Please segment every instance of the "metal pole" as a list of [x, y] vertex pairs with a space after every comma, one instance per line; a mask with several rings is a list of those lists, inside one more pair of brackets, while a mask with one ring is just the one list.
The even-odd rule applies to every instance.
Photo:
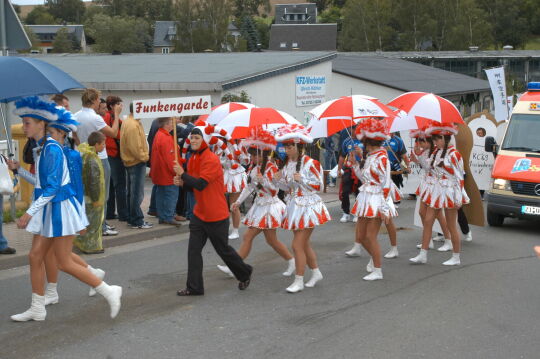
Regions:
[[8, 48], [7, 48], [6, 19], [5, 4], [4, 0], [0, 0], [0, 56], [7, 56], [8, 54], [7, 52]]

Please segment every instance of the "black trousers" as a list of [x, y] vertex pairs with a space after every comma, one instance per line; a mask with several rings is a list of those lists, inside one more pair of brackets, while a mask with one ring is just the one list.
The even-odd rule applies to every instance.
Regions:
[[245, 281], [250, 278], [252, 271], [252, 267], [244, 262], [242, 258], [237, 253], [228, 243], [228, 237], [229, 219], [215, 222], [205, 222], [194, 215], [191, 219], [189, 226], [190, 232], [188, 251], [188, 274], [186, 286], [191, 292], [199, 294], [204, 294], [203, 270], [203, 264], [202, 251], [208, 239], [209, 239], [217, 253], [239, 281]]
[[[353, 184], [354, 186], [351, 170], [347, 168], [344, 172], [341, 178], [342, 186], [341, 190], [342, 192], [341, 205], [344, 214], [350, 214], [350, 194], [353, 193]], [[357, 195], [357, 191], [354, 193]]]
[[469, 226], [468, 221], [463, 210], [463, 208], [459, 208], [458, 212], [458, 216], [457, 220], [460, 227], [462, 233], [464, 234], [468, 234], [470, 230]]

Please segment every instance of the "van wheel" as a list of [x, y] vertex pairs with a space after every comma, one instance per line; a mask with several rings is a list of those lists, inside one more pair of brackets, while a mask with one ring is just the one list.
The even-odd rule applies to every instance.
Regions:
[[488, 210], [487, 213], [487, 221], [490, 226], [498, 227], [503, 225], [504, 219], [505, 218], [504, 216]]

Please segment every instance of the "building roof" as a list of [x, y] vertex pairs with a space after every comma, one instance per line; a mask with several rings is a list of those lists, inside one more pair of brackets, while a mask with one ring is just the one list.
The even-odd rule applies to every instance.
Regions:
[[80, 42], [84, 35], [84, 25], [27, 25], [37, 36], [41, 40], [45, 39], [50, 40], [46, 35], [54, 35], [62, 28], [67, 28], [69, 34], [74, 34], [75, 38]]
[[[154, 32], [153, 46], [161, 47], [168, 46], [172, 46], [172, 41], [171, 43], [170, 35], [176, 35], [176, 25], [174, 21], [155, 21]], [[174, 34], [171, 33], [174, 32]]]
[[202, 91], [218, 91], [225, 90], [262, 79], [293, 71], [310, 66], [332, 60], [337, 54], [330, 52], [264, 52], [254, 53], [238, 52], [236, 53], [220, 53], [170, 54], [165, 56], [160, 54], [87, 55], [81, 54], [46, 55], [28, 55], [49, 63], [60, 68], [88, 87], [109, 90], [179, 90]]
[[374, 83], [404, 91], [417, 91], [434, 93], [440, 95], [464, 94], [473, 92], [486, 91], [490, 89], [488, 81], [483, 80], [468, 76], [435, 68], [412, 62], [399, 59], [387, 58], [380, 56], [364, 56], [354, 53], [340, 53], [333, 62], [333, 72], [349, 76]]
[[273, 24], [271, 28], [269, 48], [272, 51], [289, 51], [295, 49], [302, 51], [336, 51], [337, 45], [337, 24]]
[[359, 52], [353, 53], [357, 56], [368, 57], [378, 57], [397, 58], [414, 60], [415, 59], [460, 59], [499, 58], [540, 58], [540, 50], [493, 50], [491, 51], [410, 51], [388, 52]]

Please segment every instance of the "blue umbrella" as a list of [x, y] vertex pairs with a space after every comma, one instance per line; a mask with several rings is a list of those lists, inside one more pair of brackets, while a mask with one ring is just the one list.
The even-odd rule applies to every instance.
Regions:
[[70, 89], [85, 87], [65, 72], [46, 62], [34, 58], [18, 57], [11, 57], [0, 57], [0, 80], [0, 102], [10, 102], [22, 97], [37, 95], [41, 95], [62, 93]]

